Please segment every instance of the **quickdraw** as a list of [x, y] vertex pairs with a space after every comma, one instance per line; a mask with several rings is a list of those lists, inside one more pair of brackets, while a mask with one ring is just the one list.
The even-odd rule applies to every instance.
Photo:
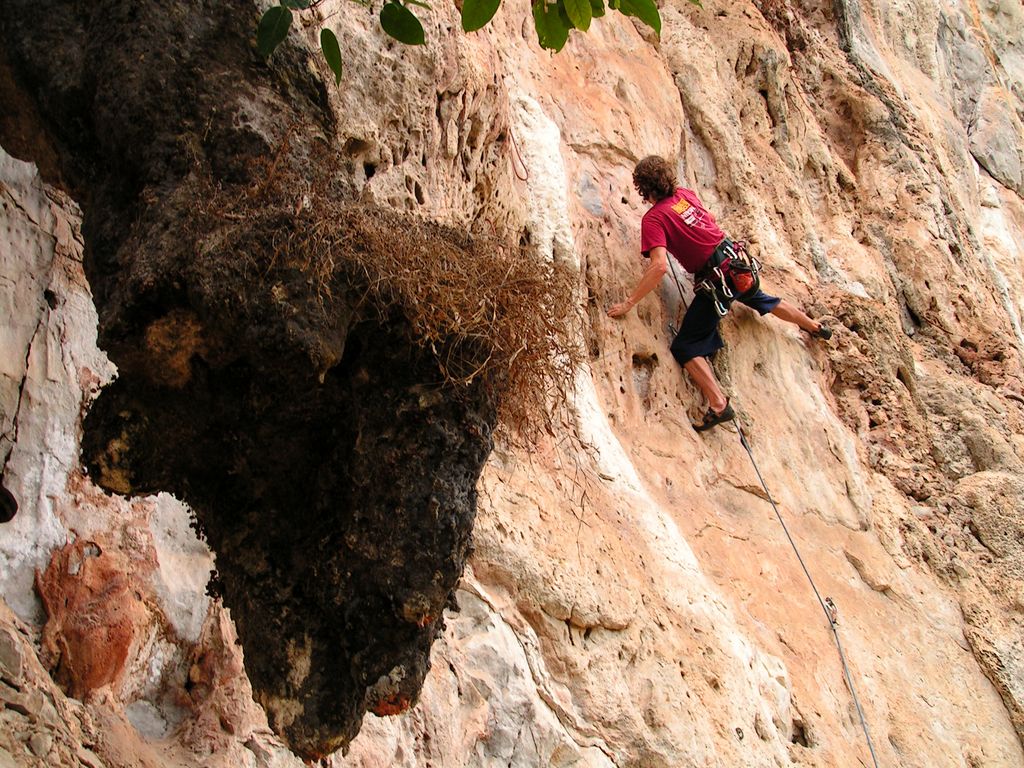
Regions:
[[760, 262], [747, 253], [745, 241], [732, 241], [727, 238], [722, 241], [709, 258], [708, 263], [696, 274], [695, 283], [696, 289], [705, 291], [713, 301], [716, 312], [721, 318], [725, 316], [732, 301], [738, 298], [742, 300], [757, 293], [760, 287], [759, 282]]

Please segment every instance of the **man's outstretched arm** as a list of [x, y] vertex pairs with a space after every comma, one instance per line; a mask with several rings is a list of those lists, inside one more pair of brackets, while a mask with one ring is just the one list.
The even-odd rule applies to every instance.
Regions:
[[662, 278], [668, 272], [667, 251], [665, 247], [659, 246], [650, 250], [650, 261], [634, 290], [626, 300], [611, 307], [608, 311], [608, 317], [619, 318], [625, 315], [643, 298], [659, 284]]

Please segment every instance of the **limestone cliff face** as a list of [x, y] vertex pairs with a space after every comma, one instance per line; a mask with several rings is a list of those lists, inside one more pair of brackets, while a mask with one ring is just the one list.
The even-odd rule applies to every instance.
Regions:
[[[603, 18], [554, 58], [537, 49], [524, 5], [506, 4], [482, 34], [462, 35], [452, 7], [426, 13], [428, 46], [415, 50], [386, 42], [372, 18], [329, 0], [295, 32], [269, 75], [248, 64], [255, 90], [221, 105], [209, 81], [203, 103], [218, 106], [210, 164], [230, 175], [238, 126], [255, 141], [287, 131], [267, 103], [314, 104], [310, 119], [338, 155], [346, 195], [476, 232], [528, 239], [546, 256], [578, 267], [587, 361], [559, 432], [530, 450], [496, 446], [482, 472], [471, 556], [413, 709], [392, 717], [370, 716], [335, 766], [775, 766], [853, 766], [871, 763], [828, 626], [735, 434], [722, 429], [700, 438], [687, 425], [703, 406], [667, 351], [682, 303], [670, 280], [621, 323], [605, 316], [639, 276], [638, 226], [643, 207], [630, 186], [631, 165], [649, 152], [679, 157], [681, 177], [765, 263], [765, 287], [830, 320], [837, 334], [829, 344], [810, 343], [784, 324], [736, 308], [723, 325], [729, 347], [714, 361], [750, 435], [758, 464], [820, 589], [839, 605], [839, 629], [881, 766], [1024, 766], [1024, 533], [1020, 511], [1024, 503], [1024, 270], [1024, 14], [1018, 4], [890, 3], [663, 4], [661, 40], [620, 18]], [[157, 206], [160, 221], [175, 221], [183, 204], [165, 184], [139, 203], [113, 193], [76, 203], [55, 189], [54, 153], [98, 152], [68, 138], [47, 142], [7, 124], [3, 147], [44, 170], [2, 155], [3, 300], [11, 319], [3, 331], [3, 483], [20, 502], [16, 519], [0, 527], [0, 577], [9, 611], [0, 614], [1, 744], [17, 765], [297, 765], [252, 699], [250, 646], [243, 667], [231, 615], [204, 591], [213, 556], [188, 528], [189, 512], [168, 495], [127, 500], [104, 495], [78, 465], [82, 409], [115, 374], [95, 338], [96, 318], [81, 255], [118, 235], [87, 215], [98, 207]], [[295, 638], [267, 651], [256, 689], [288, 691], [329, 670]], [[346, 53], [346, 78], [338, 90], [317, 85], [317, 59], [303, 56], [322, 22], [336, 30]], [[45, 124], [24, 83], [1, 69], [22, 126]], [[189, 446], [150, 431], [151, 477]], [[122, 388], [143, 373], [126, 343], [104, 347], [122, 367]], [[96, 300], [135, 290], [107, 266]], [[244, 553], [223, 523], [217, 566]], [[287, 739], [280, 699], [263, 696], [273, 727]], [[211, 493], [190, 498], [201, 516], [217, 514]], [[259, 89], [268, 77], [286, 84], [271, 97]], [[251, 606], [240, 628], [249, 633], [260, 615]], [[148, 157], [174, 157], [151, 143]], [[280, 74], [299, 61], [303, 75]]]

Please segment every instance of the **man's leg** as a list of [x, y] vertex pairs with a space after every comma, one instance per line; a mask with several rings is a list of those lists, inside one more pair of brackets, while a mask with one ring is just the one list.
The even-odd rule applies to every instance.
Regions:
[[[680, 330], [673, 341], [671, 349], [673, 355], [705, 396], [713, 413], [718, 416], [728, 409], [728, 401], [721, 388], [707, 359], [723, 346], [718, 330], [719, 317], [710, 298], [704, 291], [697, 291], [683, 319]], [[700, 432], [709, 426], [695, 426]]]
[[777, 306], [770, 312], [781, 319], [794, 324], [806, 331], [813, 334], [817, 332], [821, 327], [821, 323], [812, 319], [799, 309], [785, 300], [781, 300]]
[[708, 401], [710, 406], [715, 413], [721, 413], [726, 407], [728, 402], [706, 358], [702, 357], [697, 357], [689, 360], [684, 364], [684, 368], [702, 392]]

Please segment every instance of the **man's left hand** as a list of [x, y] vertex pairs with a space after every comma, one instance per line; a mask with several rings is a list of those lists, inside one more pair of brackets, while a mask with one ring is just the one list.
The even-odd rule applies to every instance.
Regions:
[[616, 319], [623, 317], [632, 309], [632, 305], [627, 301], [613, 305], [607, 312], [609, 317]]

